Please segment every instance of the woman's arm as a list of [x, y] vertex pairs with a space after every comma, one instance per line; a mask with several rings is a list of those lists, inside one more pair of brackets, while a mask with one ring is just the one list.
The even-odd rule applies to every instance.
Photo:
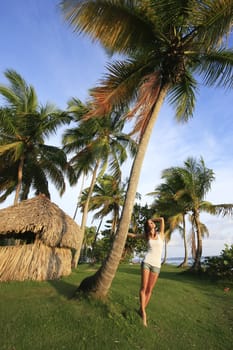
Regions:
[[165, 229], [164, 218], [162, 217], [157, 218], [153, 219], [154, 222], [159, 222], [160, 224], [160, 234], [163, 235], [164, 235], [164, 227]]
[[128, 238], [143, 239], [145, 238], [143, 234], [128, 233], [127, 236]]

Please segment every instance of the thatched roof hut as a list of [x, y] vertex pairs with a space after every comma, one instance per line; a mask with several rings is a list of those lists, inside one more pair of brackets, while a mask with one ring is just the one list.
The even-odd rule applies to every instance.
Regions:
[[82, 242], [80, 242], [80, 227], [65, 213], [56, 205], [43, 195], [40, 195], [31, 199], [23, 201], [16, 205], [0, 210], [0, 281], [19, 280], [31, 279], [34, 280], [43, 280], [56, 279], [60, 277], [71, 273], [71, 269], [72, 249], [77, 249]]

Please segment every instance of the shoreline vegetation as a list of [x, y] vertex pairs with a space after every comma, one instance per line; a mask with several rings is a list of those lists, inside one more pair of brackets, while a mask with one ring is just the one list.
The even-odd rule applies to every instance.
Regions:
[[140, 265], [121, 263], [119, 267], [108, 298], [104, 300], [98, 300], [82, 295], [74, 297], [75, 293], [80, 282], [97, 270], [98, 266], [83, 264], [74, 269], [70, 276], [57, 280], [40, 282], [36, 281], [14, 282], [5, 282], [0, 284], [0, 346], [1, 350], [36, 350], [47, 349], [51, 350], [120, 349], [124, 350], [139, 349], [149, 350], [153, 349], [166, 350], [184, 349], [231, 350], [233, 341], [233, 282], [214, 282], [202, 277], [194, 276], [188, 273], [188, 268], [177, 269], [175, 265], [163, 265], [157, 287], [152, 296], [151, 302], [148, 308], [148, 328], [143, 327], [141, 320], [137, 312], [139, 302], [138, 291], [140, 280]]

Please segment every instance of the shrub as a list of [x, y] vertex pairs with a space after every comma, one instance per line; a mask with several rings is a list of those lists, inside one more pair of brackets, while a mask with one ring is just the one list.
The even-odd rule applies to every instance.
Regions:
[[225, 279], [233, 281], [233, 244], [229, 247], [226, 243], [225, 248], [221, 253], [220, 256], [210, 257], [206, 258], [204, 262], [205, 270], [206, 273], [210, 276], [219, 279]]

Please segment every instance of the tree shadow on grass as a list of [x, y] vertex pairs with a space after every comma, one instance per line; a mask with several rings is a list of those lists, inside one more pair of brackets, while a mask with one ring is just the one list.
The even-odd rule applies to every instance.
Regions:
[[75, 285], [67, 282], [61, 279], [57, 280], [52, 280], [48, 281], [53, 288], [61, 295], [67, 299], [71, 299], [73, 298], [78, 287], [78, 285]]
[[179, 280], [182, 281], [189, 280], [187, 279], [193, 280], [192, 276], [189, 276], [189, 278], [186, 274], [185, 276], [185, 272], [177, 271], [178, 272], [170, 271], [172, 272], [168, 271], [161, 271], [159, 278], [166, 279], [174, 280], [179, 281]]

